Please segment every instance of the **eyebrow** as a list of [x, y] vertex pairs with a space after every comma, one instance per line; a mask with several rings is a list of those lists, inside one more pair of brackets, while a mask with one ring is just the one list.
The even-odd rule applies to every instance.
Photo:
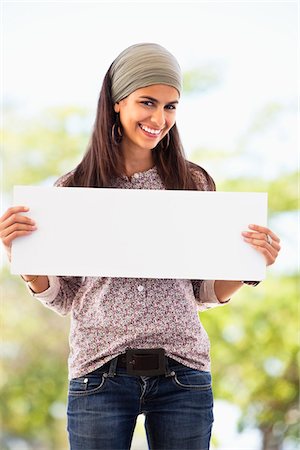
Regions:
[[[142, 99], [146, 99], [156, 103], [158, 103], [160, 102], [156, 99], [152, 97], [148, 96], [142, 96], [138, 98]], [[179, 103], [178, 100], [174, 100], [174, 101], [167, 102], [167, 104], [177, 104]]]

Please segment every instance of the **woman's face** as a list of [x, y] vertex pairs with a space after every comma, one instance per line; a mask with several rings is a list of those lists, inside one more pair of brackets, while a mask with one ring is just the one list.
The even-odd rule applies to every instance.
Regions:
[[159, 143], [172, 127], [175, 123], [176, 115], [176, 109], [179, 98], [179, 93], [174, 87], [158, 84], [136, 90], [127, 97], [114, 105], [114, 110], [120, 114], [120, 119], [123, 129], [123, 138], [121, 143], [123, 150], [129, 149], [132, 150], [151, 150]]

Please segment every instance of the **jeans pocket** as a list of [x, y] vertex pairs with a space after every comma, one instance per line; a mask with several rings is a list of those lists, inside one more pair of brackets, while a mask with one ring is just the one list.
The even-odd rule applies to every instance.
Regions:
[[180, 389], [193, 390], [208, 391], [212, 389], [211, 376], [210, 372], [200, 371], [188, 368], [184, 370], [174, 371], [172, 373], [172, 380], [175, 385]]
[[93, 375], [89, 375], [82, 377], [77, 378], [70, 380], [69, 385], [69, 396], [78, 396], [76, 397], [82, 396], [91, 395], [99, 392], [104, 386], [106, 382], [108, 375], [106, 372], [101, 374]]

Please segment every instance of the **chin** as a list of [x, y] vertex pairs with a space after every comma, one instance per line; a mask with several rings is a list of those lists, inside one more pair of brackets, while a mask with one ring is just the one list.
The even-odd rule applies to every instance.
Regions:
[[149, 151], [154, 149], [159, 143], [159, 142], [155, 143], [151, 143], [153, 144], [150, 143], [147, 145], [148, 144], [140, 145], [139, 146], [142, 151]]

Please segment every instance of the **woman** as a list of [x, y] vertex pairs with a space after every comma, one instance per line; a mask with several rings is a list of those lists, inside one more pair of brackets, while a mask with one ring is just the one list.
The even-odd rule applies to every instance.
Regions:
[[[199, 320], [197, 311], [228, 302], [232, 295], [244, 285], [243, 281], [77, 277], [22, 275], [33, 296], [61, 315], [71, 313], [70, 353], [69, 364], [68, 429], [71, 450], [129, 449], [137, 417], [141, 413], [146, 414], [145, 425], [150, 449], [208, 449], [213, 421], [213, 399], [212, 395], [208, 336]], [[174, 56], [157, 44], [145, 43], [131, 46], [123, 51], [111, 65], [104, 79], [91, 140], [83, 160], [75, 169], [58, 180], [57, 186], [106, 187], [129, 189], [166, 189], [215, 190], [214, 182], [204, 169], [186, 160], [176, 126], [176, 109], [182, 89], [182, 77], [180, 68]], [[29, 208], [17, 206], [9, 209], [0, 220], [1, 238], [10, 259], [11, 243], [16, 237], [29, 235], [36, 229], [34, 221], [21, 214]], [[269, 229], [258, 225], [251, 225], [248, 232], [243, 232], [244, 240], [266, 257], [266, 265], [273, 264], [280, 249], [278, 237]]]

